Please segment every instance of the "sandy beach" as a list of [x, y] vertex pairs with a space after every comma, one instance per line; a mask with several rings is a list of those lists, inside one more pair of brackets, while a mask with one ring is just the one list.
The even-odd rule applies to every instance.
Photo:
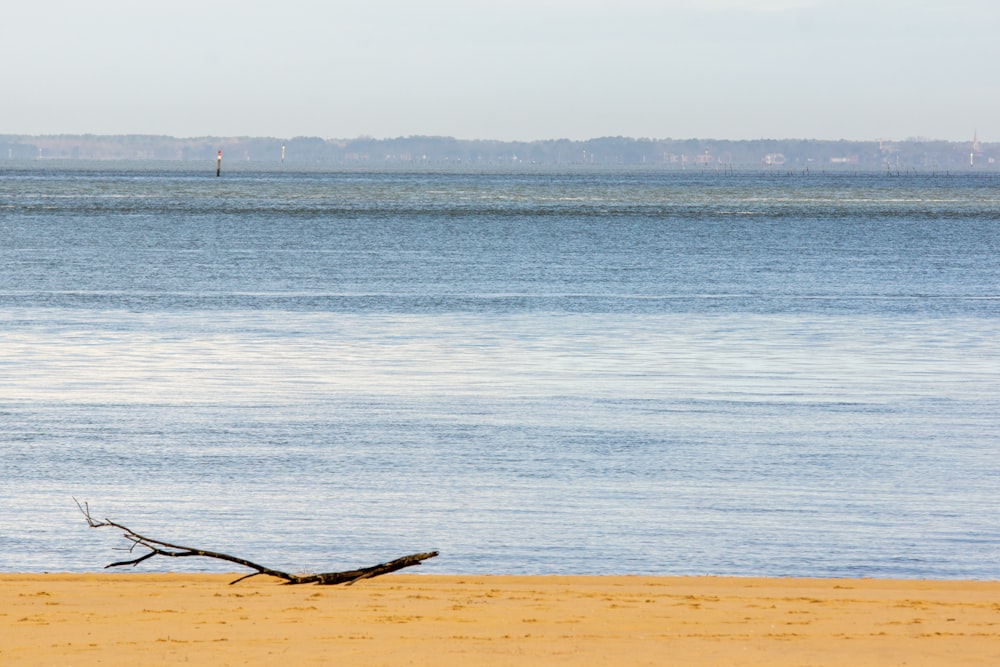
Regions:
[[6, 574], [0, 575], [0, 665], [119, 665], [184, 663], [214, 665], [588, 665], [1000, 665], [1000, 582], [639, 577], [623, 576], [581, 577], [391, 575], [344, 587], [286, 586], [261, 576], [229, 587], [230, 575], [151, 574]]

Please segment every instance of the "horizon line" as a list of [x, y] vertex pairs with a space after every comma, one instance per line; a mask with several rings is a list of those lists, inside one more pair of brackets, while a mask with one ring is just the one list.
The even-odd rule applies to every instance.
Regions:
[[248, 139], [289, 141], [299, 139], [319, 139], [325, 142], [338, 141], [390, 141], [408, 139], [443, 139], [468, 142], [531, 143], [559, 142], [582, 143], [609, 139], [653, 142], [668, 141], [708, 141], [742, 143], [757, 142], [782, 142], [795, 141], [841, 143], [939, 143], [959, 144], [970, 143], [989, 144], [997, 142], [979, 139], [977, 130], [971, 139], [959, 140], [917, 136], [900, 139], [883, 138], [861, 139], [835, 139], [812, 137], [763, 137], [751, 139], [738, 139], [719, 137], [641, 137], [626, 135], [603, 135], [580, 139], [557, 137], [529, 139], [467, 138], [437, 134], [415, 134], [377, 137], [363, 134], [352, 137], [325, 137], [317, 135], [300, 135], [288, 136], [243, 134], [223, 135], [180, 135], [130, 132], [124, 133], [65, 132], [55, 133], [1, 133], [0, 137], [37, 138], [108, 138], [133, 137], [184, 140], [197, 140], [214, 139], [221, 140]]

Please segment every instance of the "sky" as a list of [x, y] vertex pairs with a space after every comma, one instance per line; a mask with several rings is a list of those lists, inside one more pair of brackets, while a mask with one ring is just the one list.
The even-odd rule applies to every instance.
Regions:
[[607, 136], [662, 138], [900, 140], [919, 137], [957, 141], [999, 141], [1000, 133], [1000, 2], [993, 0], [305, 0], [34, 0], [5, 7], [0, 18], [0, 134], [161, 134], [181, 137], [230, 136], [354, 138], [429, 135], [495, 140], [584, 139]]

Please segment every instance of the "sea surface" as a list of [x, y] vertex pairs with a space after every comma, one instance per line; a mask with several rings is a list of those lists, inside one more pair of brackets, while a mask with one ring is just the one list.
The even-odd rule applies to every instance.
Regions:
[[[95, 571], [126, 556], [118, 531], [88, 528], [75, 503], [155, 538], [239, 556], [288, 571], [342, 571], [433, 548], [442, 554], [417, 569], [430, 573], [738, 575], [1000, 579], [1000, 175], [673, 171], [525, 167], [521, 169], [328, 170], [235, 165], [216, 178], [214, 165], [37, 162], [0, 165], [0, 571]], [[138, 570], [229, 571], [233, 566], [204, 560], [157, 558], [139, 564]]]

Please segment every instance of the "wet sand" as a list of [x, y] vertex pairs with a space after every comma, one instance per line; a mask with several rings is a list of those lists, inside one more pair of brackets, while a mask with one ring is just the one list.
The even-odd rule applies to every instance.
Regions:
[[0, 574], [0, 665], [153, 665], [183, 663], [210, 665], [590, 665], [1000, 665], [1000, 582], [637, 577], [570, 577], [389, 575], [345, 587], [287, 586], [260, 576], [233, 586], [226, 585], [237, 575], [103, 574]]

